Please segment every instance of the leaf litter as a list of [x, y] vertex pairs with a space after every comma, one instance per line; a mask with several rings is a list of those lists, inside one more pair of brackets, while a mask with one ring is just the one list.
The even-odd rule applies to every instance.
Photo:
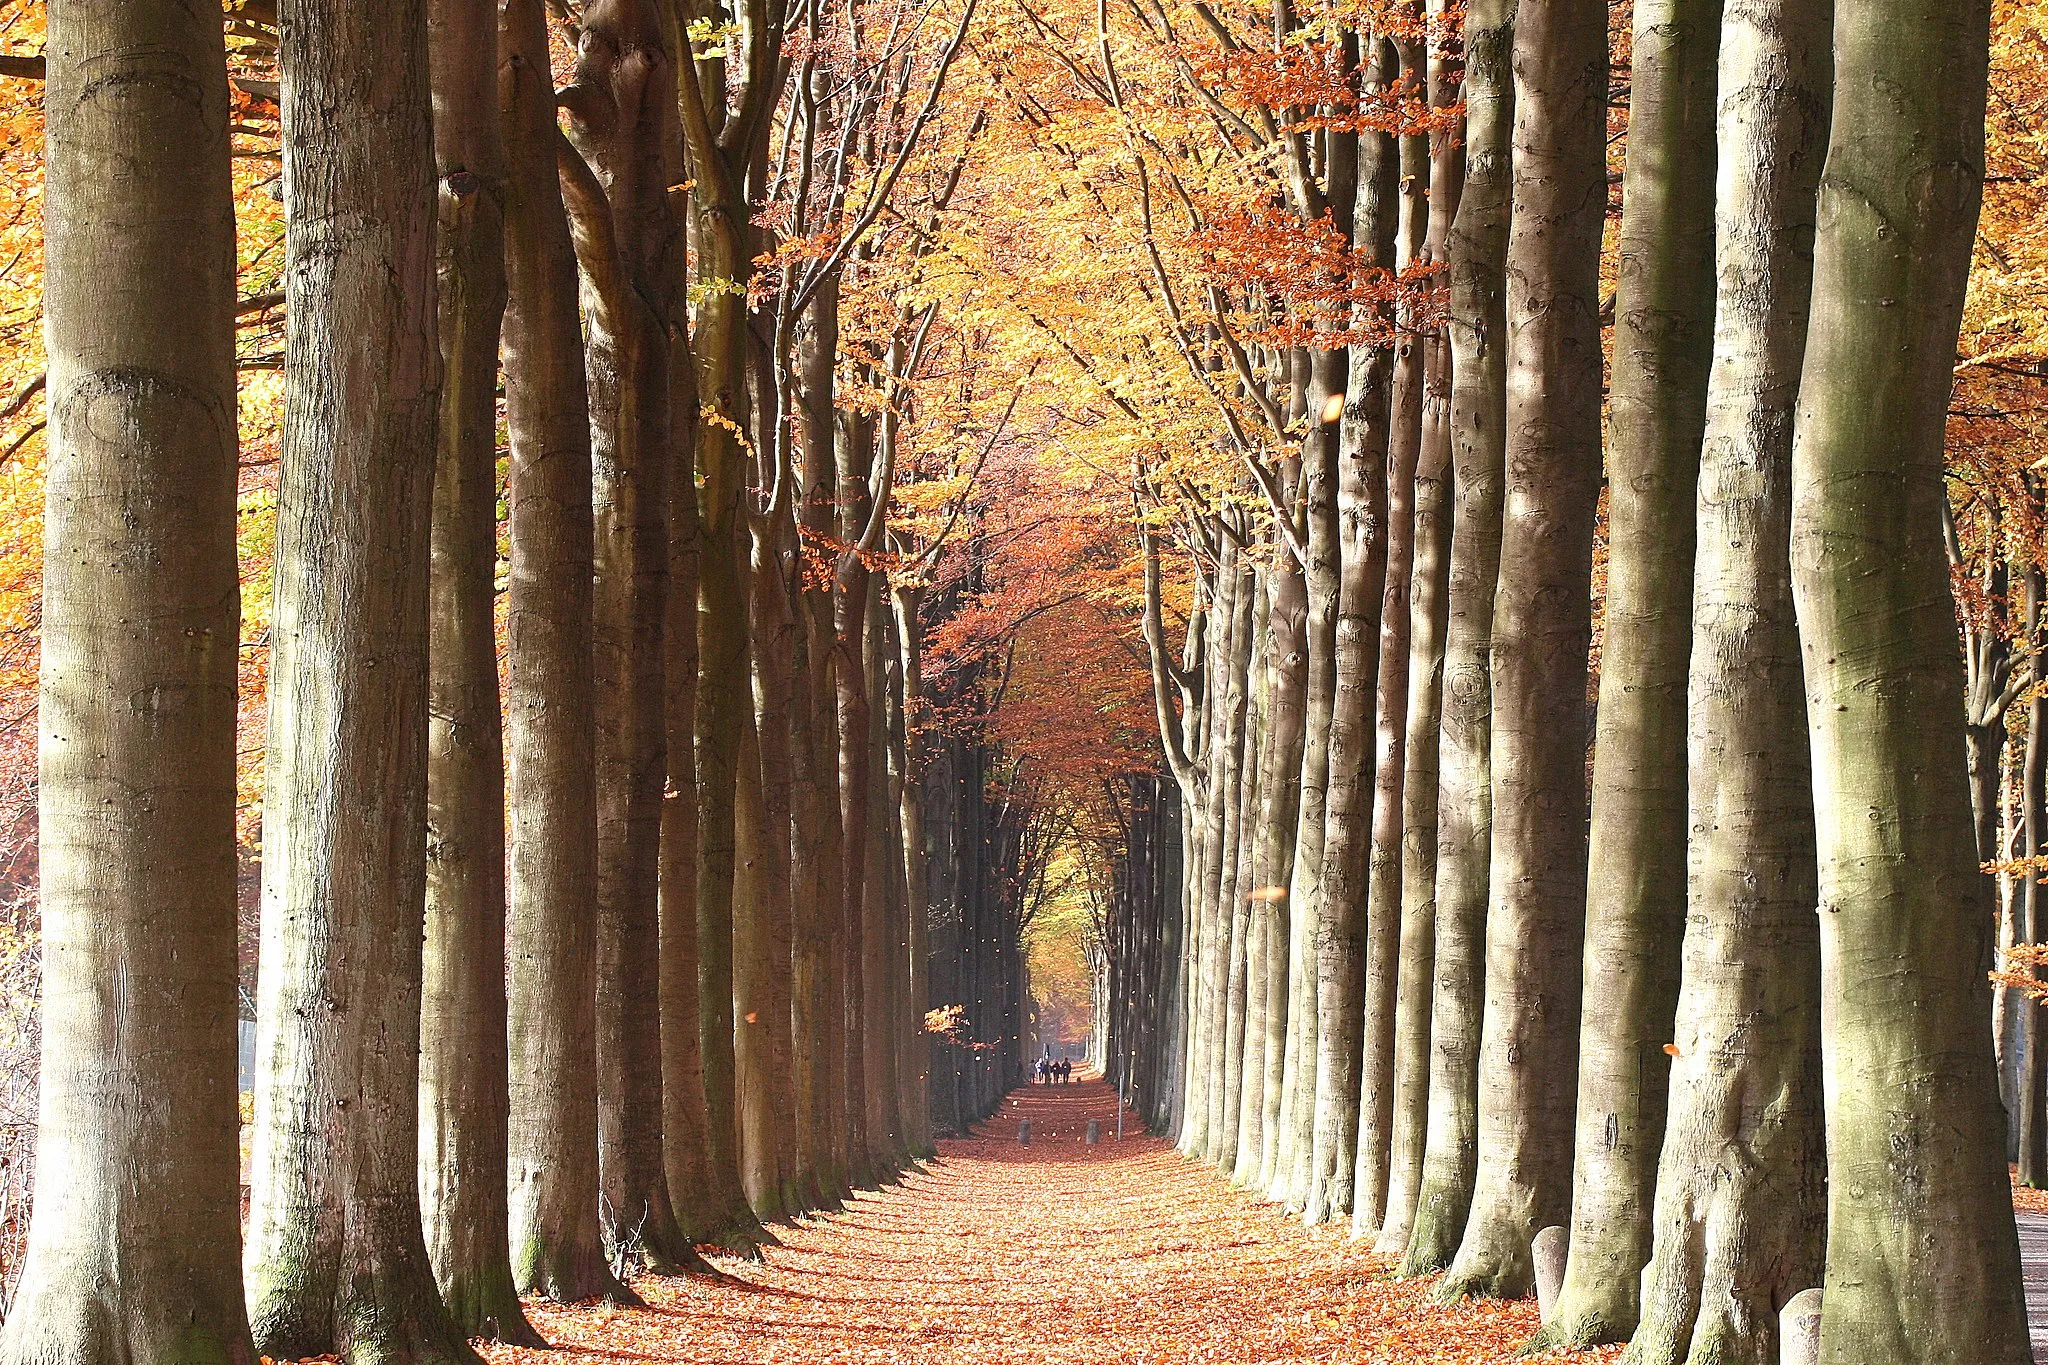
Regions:
[[[482, 1347], [492, 1365], [647, 1362], [651, 1365], [828, 1365], [881, 1362], [891, 1365], [1203, 1365], [1356, 1362], [1360, 1365], [1470, 1365], [1519, 1359], [1608, 1361], [1620, 1350], [1519, 1357], [1539, 1323], [1535, 1301], [1433, 1303], [1437, 1277], [1403, 1281], [1344, 1226], [1310, 1229], [1130, 1124], [1120, 1143], [1115, 1136], [1116, 1098], [1109, 1086], [1095, 1081], [1017, 1091], [971, 1137], [938, 1141], [938, 1156], [879, 1192], [858, 1192], [846, 1209], [775, 1227], [780, 1242], [757, 1261], [711, 1254], [720, 1275], [637, 1279], [648, 1309], [528, 1301], [531, 1320], [558, 1349], [544, 1353], [491, 1344]], [[1090, 1118], [1102, 1124], [1100, 1145], [1084, 1142]], [[1029, 1146], [1017, 1141], [1023, 1119], [1032, 1122]]]

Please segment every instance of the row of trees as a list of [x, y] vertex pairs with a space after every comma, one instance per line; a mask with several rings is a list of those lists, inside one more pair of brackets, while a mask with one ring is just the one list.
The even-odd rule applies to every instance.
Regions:
[[[925, 617], [957, 609], [981, 514], [951, 444], [932, 451], [908, 379], [956, 342], [914, 283], [961, 170], [957, 122], [939, 103], [976, 6], [695, 6], [663, 0], [594, 0], [571, 12], [533, 0], [301, 0], [233, 5], [206, 4], [53, 0], [44, 56], [5, 73], [44, 82], [48, 438], [39, 783], [45, 971], [39, 1186], [28, 1256], [0, 1350], [10, 1360], [476, 1359], [466, 1337], [538, 1345], [518, 1294], [633, 1301], [628, 1274], [696, 1267], [700, 1243], [744, 1251], [772, 1242], [774, 1221], [837, 1203], [930, 1152], [932, 1133], [985, 1115], [1016, 1076], [1023, 1007], [1018, 932], [1041, 843], [991, 776], [1003, 763], [972, 723], [935, 732], [923, 697]], [[237, 696], [243, 566], [237, 563], [238, 320], [277, 303], [239, 296], [233, 162], [273, 119], [281, 132], [285, 316], [263, 783], [257, 1076], [246, 1241], [238, 1220], [236, 1059]], [[982, 684], [938, 670], [949, 704], [972, 721]], [[897, 487], [923, 478], [944, 487], [892, 519]]]
[[[1945, 552], [1944, 434], [1981, 190], [1990, 6], [1636, 1], [1622, 122], [1610, 123], [1609, 7], [1572, 0], [1377, 5], [1349, 32], [1304, 32], [1267, 126], [1298, 230], [1334, 229], [1351, 271], [1394, 282], [1369, 291], [1261, 280], [1267, 309], [1299, 324], [1255, 330], [1244, 306], [1185, 319], [1190, 361], [1248, 420], [1232, 429], [1240, 473], [1197, 486], [1139, 466], [1150, 656], [1174, 798], [1145, 797], [1114, 901], [1111, 1060], [1123, 1084], [1185, 1150], [1316, 1223], [1346, 1216], [1408, 1275], [1444, 1271], [1443, 1295], [1526, 1293], [1539, 1230], [1570, 1229], [1568, 1272], [1540, 1345], [1628, 1341], [1630, 1362], [1775, 1360], [1778, 1309], [1798, 1291], [1826, 1284], [1821, 1358], [1841, 1362], [2029, 1359], [1991, 1045], [1992, 881], [1980, 871], [1965, 751], [1965, 680]], [[1609, 182], [1620, 183], [1618, 248], [1602, 284]], [[1196, 584], [1183, 616], [1170, 589], [1174, 549]], [[1609, 135], [1626, 133], [1625, 171], [1609, 175]]]

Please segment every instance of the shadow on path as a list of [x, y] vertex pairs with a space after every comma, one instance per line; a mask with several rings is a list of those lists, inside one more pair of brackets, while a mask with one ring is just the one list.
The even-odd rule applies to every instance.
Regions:
[[[564, 1349], [544, 1354], [493, 1346], [486, 1353], [501, 1365], [637, 1359], [676, 1365], [765, 1365], [769, 1362], [961, 1365], [1243, 1362], [1506, 1362], [1535, 1329], [1534, 1302], [1434, 1306], [1427, 1300], [1432, 1281], [1394, 1281], [1347, 1228], [1307, 1229], [1141, 1130], [1129, 1115], [1123, 1140], [1115, 1139], [1116, 1097], [1100, 1080], [1021, 1088], [968, 1137], [940, 1141], [938, 1157], [881, 1192], [859, 1194], [844, 1212], [797, 1221], [760, 1263], [718, 1258], [729, 1283], [707, 1276], [636, 1281], [649, 1309], [532, 1304], [535, 1325]], [[1103, 1126], [1097, 1146], [1084, 1141], [1090, 1118]], [[1018, 1124], [1030, 1120], [1030, 1145], [1017, 1141]]]

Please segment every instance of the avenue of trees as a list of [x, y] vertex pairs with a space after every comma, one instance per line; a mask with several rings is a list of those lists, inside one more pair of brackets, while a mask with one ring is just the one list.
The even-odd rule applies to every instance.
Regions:
[[[474, 1361], [473, 1339], [538, 1344], [520, 1296], [632, 1302], [635, 1275], [686, 1273], [908, 1169], [1019, 1081], [1033, 1004], [1020, 942], [1056, 880], [1095, 914], [1101, 1058], [1138, 1117], [1244, 1189], [1357, 1236], [1447, 1297], [1529, 1293], [1539, 1232], [1569, 1238], [1561, 1291], [1537, 1344], [1626, 1343], [1629, 1365], [1776, 1362], [1780, 1308], [1819, 1287], [1829, 1365], [2029, 1360], [2007, 1165], [2048, 1186], [2048, 1040], [2041, 1037], [2048, 762], [2041, 458], [2048, 335], [2042, 0], [412, 0], [55, 0], [0, 7], [0, 512], [0, 698], [37, 725], [34, 747], [0, 727], [0, 853], [23, 865], [13, 802], [33, 799], [43, 990], [33, 1215], [0, 1361]], [[254, 1120], [237, 1115], [237, 999], [255, 1000]]]
[[[885, 1181], [993, 1107], [1018, 1073], [1025, 1006], [1017, 939], [1037, 846], [971, 726], [926, 733], [921, 624], [962, 591], [928, 569], [966, 501], [921, 527], [884, 514], [917, 467], [901, 440], [934, 318], [872, 222], [928, 224], [951, 185], [915, 156], [972, 13], [879, 16], [750, 4], [729, 33], [686, 4], [595, 0], [570, 17], [535, 0], [297, 0], [268, 4], [56, 0], [41, 58], [9, 64], [43, 99], [47, 457], [40, 708], [43, 1041], [36, 1207], [0, 1353], [10, 1361], [475, 1360], [470, 1337], [540, 1345], [518, 1296], [635, 1301], [627, 1276], [701, 1269], [700, 1245], [744, 1252], [774, 1242], [773, 1224]], [[262, 795], [256, 1082], [244, 1232], [237, 1173], [237, 703], [240, 648], [238, 320], [283, 305]], [[281, 155], [282, 298], [238, 296], [238, 161], [266, 117]], [[981, 705], [970, 668], [937, 681], [964, 713]], [[800, 241], [763, 282], [755, 257]], [[806, 218], [848, 229], [822, 247]]]
[[[1777, 1361], [1779, 1310], [1803, 1289], [1825, 1287], [1820, 1358], [1839, 1363], [2030, 1360], [1995, 1059], [2002, 1054], [2019, 1146], [2042, 1141], [2035, 1006], [2001, 996], [1994, 1054], [1994, 892], [2006, 891], [2006, 942], [2031, 943], [2042, 816], [2036, 704], [2021, 775], [2004, 755], [2007, 713], [2040, 676], [2037, 473], [1958, 479], [1972, 545], [1949, 509], [1943, 456], [1985, 170], [1990, 6], [1635, 0], [1625, 66], [1611, 66], [1610, 7], [1572, 0], [1392, 5], [1386, 26], [1354, 35], [1360, 94], [1302, 110], [1281, 192], [1398, 280], [1441, 279], [1441, 315], [1411, 286], [1352, 291], [1348, 329], [1231, 348], [1226, 314], [1200, 318], [1229, 356], [1209, 369], [1273, 415], [1273, 431], [1242, 425], [1237, 476], [1153, 500], [1144, 535], [1146, 632], [1169, 776], [1132, 789], [1143, 815], [1121, 860], [1111, 914], [1111, 1075], [1181, 1150], [1315, 1223], [1346, 1220], [1409, 1275], [1443, 1272], [1442, 1297], [1528, 1293], [1539, 1231], [1569, 1233], [1562, 1291], [1535, 1346], [1626, 1342], [1629, 1365]], [[1959, 645], [1950, 563], [1993, 584], [1964, 605], [1971, 667]], [[1168, 596], [1177, 561], [1195, 577], [1192, 599]], [[1603, 257], [1610, 180], [1618, 194], [1617, 234]], [[2025, 629], [2006, 594], [2026, 582]], [[1376, 119], [1349, 115], [1389, 91]]]

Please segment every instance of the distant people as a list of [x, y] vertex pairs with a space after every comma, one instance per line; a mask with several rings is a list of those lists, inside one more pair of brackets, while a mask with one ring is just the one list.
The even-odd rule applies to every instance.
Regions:
[[1042, 1085], [1050, 1083], [1050, 1077], [1051, 1063], [1049, 1058], [1041, 1058], [1037, 1065], [1037, 1083]]
[[1064, 1058], [1060, 1063], [1060, 1080], [1062, 1084], [1070, 1083], [1072, 1072], [1072, 1061]]

